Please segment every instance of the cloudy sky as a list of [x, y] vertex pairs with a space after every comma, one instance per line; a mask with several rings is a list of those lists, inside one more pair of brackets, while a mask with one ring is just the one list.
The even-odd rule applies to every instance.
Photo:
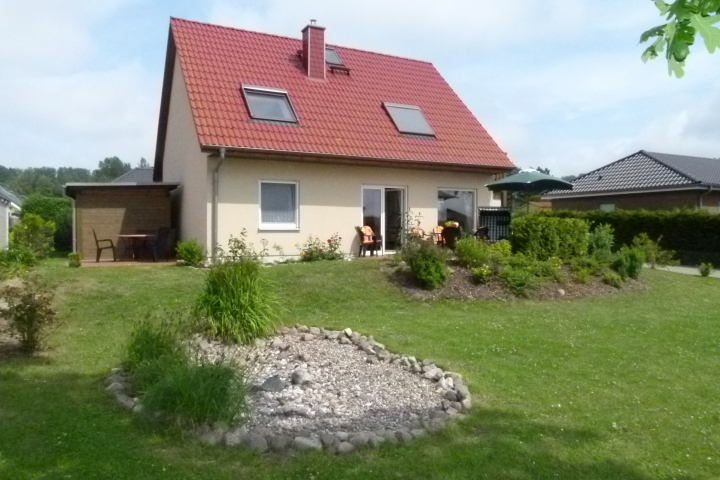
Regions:
[[720, 158], [720, 54], [708, 55], [701, 43], [696, 46], [684, 79], [669, 78], [663, 60], [642, 64], [639, 33], [661, 22], [651, 0], [443, 0], [365, 0], [361, 1], [307, 0], [0, 0], [0, 165], [18, 167], [41, 166], [72, 166], [94, 168], [102, 158], [115, 155], [135, 165], [141, 157], [153, 159], [169, 16], [173, 16], [301, 38], [300, 31], [311, 17], [327, 28], [327, 42], [432, 61], [517, 166], [543, 166], [560, 175], [583, 173], [640, 149]]

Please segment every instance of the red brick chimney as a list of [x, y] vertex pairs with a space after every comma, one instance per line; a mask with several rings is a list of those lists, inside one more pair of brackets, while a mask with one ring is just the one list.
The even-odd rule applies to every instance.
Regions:
[[325, 57], [325, 45], [324, 34], [325, 28], [316, 25], [316, 20], [313, 19], [302, 31], [303, 37], [303, 62], [307, 75], [312, 78], [321, 79], [325, 79], [326, 72]]

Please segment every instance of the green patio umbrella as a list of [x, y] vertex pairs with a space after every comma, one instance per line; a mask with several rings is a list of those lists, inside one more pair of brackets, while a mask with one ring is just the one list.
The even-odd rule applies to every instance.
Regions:
[[[573, 186], [572, 183], [563, 180], [546, 174], [541, 173], [533, 169], [524, 169], [517, 173], [487, 184], [486, 187], [493, 192], [500, 191], [520, 192], [539, 193], [552, 190], [572, 190]], [[528, 203], [528, 213], [529, 211], [529, 201]]]

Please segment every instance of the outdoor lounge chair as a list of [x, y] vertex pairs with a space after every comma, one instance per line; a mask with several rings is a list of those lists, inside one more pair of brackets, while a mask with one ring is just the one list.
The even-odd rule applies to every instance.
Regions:
[[376, 253], [378, 248], [382, 249], [382, 236], [375, 235], [371, 227], [367, 226], [355, 227], [357, 233], [359, 238], [360, 244], [358, 256], [365, 256], [366, 251], [370, 248], [371, 257]]
[[434, 227], [431, 234], [434, 240], [437, 245], [442, 245], [444, 244], [444, 240], [442, 234], [444, 227], [442, 226], [437, 226], [435, 227]]
[[116, 261], [115, 246], [111, 239], [104, 239], [98, 240], [95, 230], [93, 228], [93, 234], [96, 245], [96, 263], [99, 263], [100, 258], [103, 250], [107, 250], [107, 249], [111, 250], [113, 257], [113, 261]]

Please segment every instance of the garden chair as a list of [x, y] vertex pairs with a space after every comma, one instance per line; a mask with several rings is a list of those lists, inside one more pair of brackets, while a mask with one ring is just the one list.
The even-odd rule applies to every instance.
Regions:
[[159, 257], [165, 260], [169, 259], [175, 239], [175, 229], [166, 227], [160, 227], [158, 230], [155, 238], [151, 240], [148, 247], [152, 249], [153, 257], [155, 261]]
[[375, 235], [371, 227], [367, 226], [355, 227], [357, 233], [359, 238], [360, 244], [358, 256], [365, 256], [366, 251], [370, 248], [371, 257], [376, 253], [378, 246], [382, 249], [382, 236]]
[[477, 228], [474, 234], [475, 238], [479, 240], [488, 241], [489, 241], [489, 227], [487, 226], [482, 226]]
[[111, 239], [103, 239], [99, 240], [94, 229], [93, 230], [93, 234], [96, 245], [96, 263], [99, 263], [100, 258], [103, 250], [107, 250], [108, 249], [112, 251], [113, 261], [116, 261], [115, 246]]
[[432, 235], [433, 239], [437, 245], [444, 245], [444, 240], [442, 234], [444, 227], [442, 226], [437, 226], [435, 227], [434, 227], [431, 235]]
[[423, 239], [424, 239], [426, 235], [424, 230], [420, 228], [413, 228], [411, 232], [412, 236], [422, 240]]

